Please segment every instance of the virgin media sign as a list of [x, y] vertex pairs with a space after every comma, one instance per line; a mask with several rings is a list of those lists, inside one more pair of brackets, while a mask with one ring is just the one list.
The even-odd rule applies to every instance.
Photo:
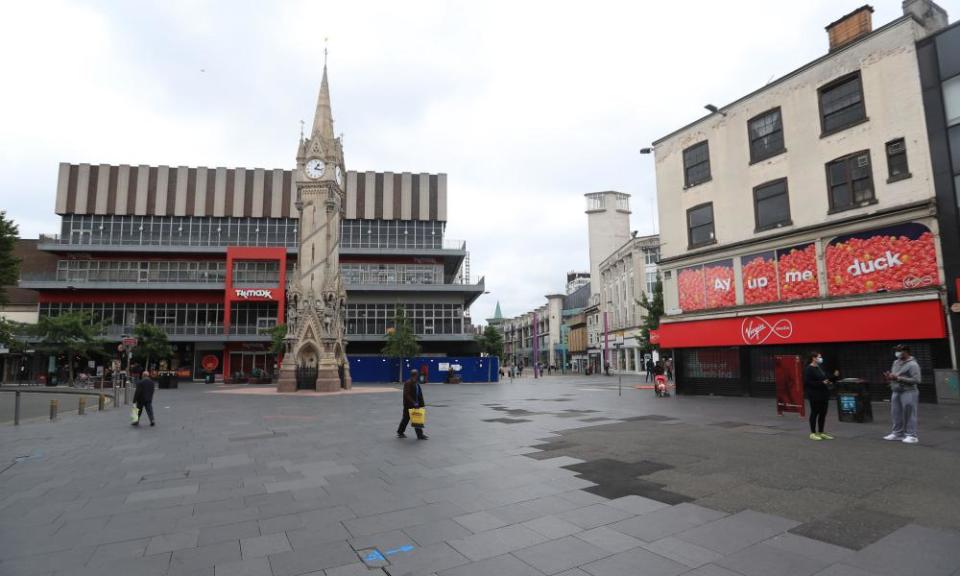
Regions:
[[661, 323], [659, 330], [661, 348], [679, 348], [768, 345], [837, 342], [939, 339], [946, 336], [944, 311], [938, 299], [925, 301], [820, 310], [779, 314], [744, 316], [695, 321]]

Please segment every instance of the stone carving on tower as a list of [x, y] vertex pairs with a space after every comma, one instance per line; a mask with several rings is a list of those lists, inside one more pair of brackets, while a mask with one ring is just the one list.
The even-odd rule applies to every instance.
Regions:
[[287, 285], [288, 311], [287, 334], [277, 391], [293, 391], [297, 389], [297, 378], [311, 380], [316, 373], [315, 390], [329, 392], [351, 387], [349, 367], [345, 353], [345, 311], [346, 293], [341, 279], [339, 261], [340, 228], [344, 210], [345, 172], [341, 139], [334, 136], [326, 63], [325, 65], [310, 138], [301, 138], [298, 148], [296, 177], [299, 241], [298, 264]]

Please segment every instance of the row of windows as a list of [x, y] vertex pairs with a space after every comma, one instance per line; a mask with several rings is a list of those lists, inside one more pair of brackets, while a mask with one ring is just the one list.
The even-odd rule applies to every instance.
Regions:
[[98, 260], [60, 260], [57, 264], [56, 280], [68, 282], [209, 282], [220, 283], [224, 282], [226, 264], [222, 261], [120, 261]]
[[217, 334], [223, 332], [224, 310], [223, 304], [159, 303], [40, 303], [39, 314], [43, 316], [57, 316], [63, 313], [74, 312], [89, 312], [94, 323], [102, 323], [106, 325], [105, 333], [116, 335], [132, 332], [133, 327], [142, 323], [155, 325], [160, 327], [170, 334]]
[[443, 284], [443, 266], [430, 264], [370, 264], [349, 263], [340, 265], [344, 284]]
[[249, 285], [254, 286], [262, 286], [266, 284], [276, 285], [279, 281], [279, 269], [280, 265], [279, 261], [274, 260], [272, 261], [238, 261], [234, 262], [233, 276], [232, 280], [234, 285], [239, 286]]
[[[866, 205], [875, 202], [875, 195], [870, 152], [865, 150], [836, 159], [825, 165], [830, 211], [835, 212]], [[756, 232], [793, 224], [791, 220], [787, 179], [783, 178], [759, 185], [753, 189], [754, 214]], [[691, 249], [716, 242], [715, 233], [713, 203], [709, 202], [687, 209], [688, 244]], [[905, 178], [909, 175], [904, 139], [900, 138], [887, 143], [886, 150], [889, 181]]]
[[253, 246], [297, 246], [297, 219], [287, 218], [178, 217], [162, 216], [107, 216], [70, 214], [63, 216], [61, 227], [61, 242], [77, 245], [148, 245], [215, 246], [238, 245]]
[[[818, 92], [822, 137], [837, 132], [867, 120], [860, 73], [856, 72], [832, 82], [820, 88]], [[784, 130], [781, 109], [777, 107], [759, 114], [747, 121], [747, 137], [749, 145], [750, 163], [755, 163], [785, 152]], [[711, 180], [711, 172], [708, 141], [702, 141], [683, 150], [684, 183], [686, 189]]]
[[415, 333], [419, 335], [444, 334], [464, 334], [464, 312], [461, 304], [351, 304], [346, 305], [347, 335], [384, 335], [388, 329], [393, 327], [397, 307], [402, 308]]
[[268, 327], [276, 324], [276, 320], [278, 315], [278, 302], [233, 302], [231, 305], [231, 325], [244, 326]]
[[442, 249], [445, 223], [440, 221], [394, 220], [343, 220], [341, 228], [341, 247], [352, 248], [411, 248]]

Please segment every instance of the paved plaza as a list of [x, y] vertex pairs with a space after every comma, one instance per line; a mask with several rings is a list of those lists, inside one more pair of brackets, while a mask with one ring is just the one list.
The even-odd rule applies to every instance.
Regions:
[[887, 427], [886, 404], [876, 404], [874, 424], [839, 424], [832, 405], [828, 428], [838, 439], [812, 443], [797, 415], [777, 417], [771, 399], [688, 397], [657, 399], [625, 378], [621, 397], [615, 377], [552, 377], [482, 385], [426, 385], [428, 441], [394, 438], [401, 411], [397, 387], [356, 388], [363, 393], [321, 396], [232, 393], [234, 388], [190, 384], [156, 393], [157, 427], [130, 427], [125, 409], [0, 428], [0, 576], [99, 575], [315, 576], [378, 575], [502, 576], [550, 575], [833, 576], [960, 575], [960, 407], [921, 405], [920, 445], [881, 441]]

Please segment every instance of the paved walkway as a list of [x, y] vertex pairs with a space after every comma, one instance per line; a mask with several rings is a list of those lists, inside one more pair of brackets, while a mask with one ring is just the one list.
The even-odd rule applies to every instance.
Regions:
[[960, 407], [921, 406], [921, 445], [883, 442], [884, 405], [874, 406], [879, 422], [870, 425], [838, 424], [833, 413], [828, 428], [839, 437], [833, 442], [810, 442], [798, 417], [776, 417], [770, 400], [694, 397], [657, 399], [626, 381], [619, 397], [615, 378], [551, 377], [488, 385], [427, 385], [429, 441], [393, 438], [400, 411], [399, 392], [343, 395], [333, 397], [217, 394], [216, 388], [193, 385], [156, 392], [157, 427], [130, 427], [125, 409], [0, 430], [0, 575], [327, 575], [618, 575], [765, 576], [777, 574], [835, 576], [960, 575], [960, 504], [955, 485], [960, 472]]

